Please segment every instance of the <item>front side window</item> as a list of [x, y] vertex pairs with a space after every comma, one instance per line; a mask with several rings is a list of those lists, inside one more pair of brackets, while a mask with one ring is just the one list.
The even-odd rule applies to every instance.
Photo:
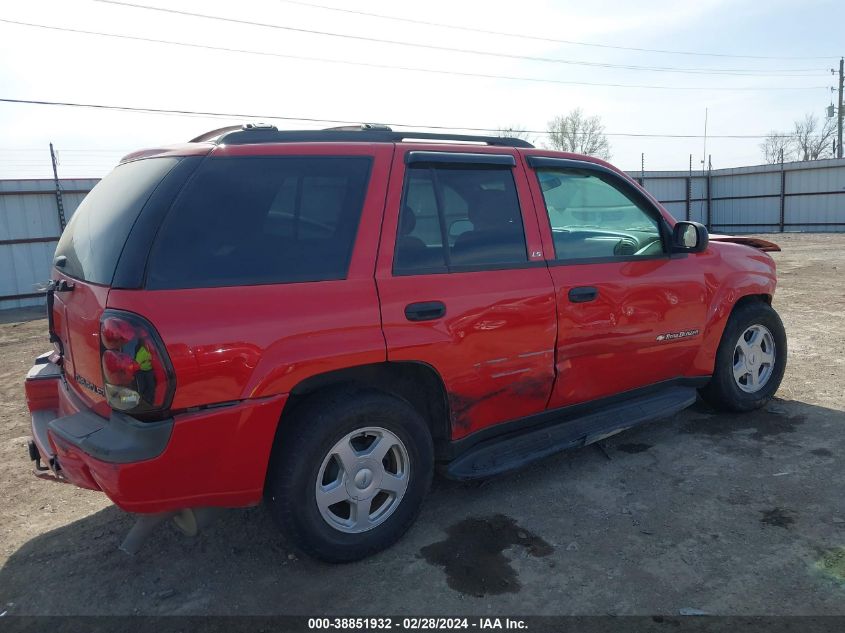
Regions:
[[660, 229], [660, 220], [612, 182], [612, 177], [592, 170], [570, 169], [539, 169], [537, 173], [552, 230], [556, 259], [563, 260], [597, 259], [639, 256], [659, 256], [665, 252]]
[[458, 271], [465, 268], [519, 264], [528, 262], [524, 231], [517, 193], [511, 168], [463, 164], [438, 166], [410, 165], [407, 172], [395, 252], [394, 269], [397, 274]]
[[371, 161], [365, 157], [237, 157], [209, 159], [198, 170], [177, 199], [160, 230], [150, 257], [146, 287], [154, 289], [209, 287], [342, 279], [346, 277], [363, 205]]

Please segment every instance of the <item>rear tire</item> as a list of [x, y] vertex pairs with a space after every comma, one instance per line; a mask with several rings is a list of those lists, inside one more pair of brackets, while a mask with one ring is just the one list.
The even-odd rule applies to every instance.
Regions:
[[329, 562], [348, 562], [364, 558], [390, 546], [404, 534], [416, 518], [431, 482], [433, 471], [433, 444], [426, 422], [416, 410], [403, 399], [374, 390], [335, 390], [314, 395], [298, 405], [289, 418], [284, 420], [277, 436], [267, 478], [265, 497], [270, 514], [286, 536], [300, 549], [311, 556]]
[[730, 316], [717, 351], [713, 376], [709, 384], [699, 392], [711, 406], [721, 410], [741, 412], [757, 409], [765, 405], [772, 397], [780, 385], [784, 374], [787, 358], [787, 344], [785, 331], [779, 315], [772, 307], [761, 301], [751, 301], [736, 307]]

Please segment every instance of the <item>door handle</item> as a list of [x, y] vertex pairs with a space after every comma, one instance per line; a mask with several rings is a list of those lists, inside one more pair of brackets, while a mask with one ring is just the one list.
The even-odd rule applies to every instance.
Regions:
[[444, 303], [439, 301], [431, 301], [429, 302], [419, 302], [408, 304], [405, 308], [405, 315], [408, 321], [419, 321], [434, 320], [443, 317], [446, 313], [446, 307]]
[[598, 296], [598, 292], [597, 288], [589, 286], [585, 286], [581, 287], [575, 287], [569, 290], [568, 295], [570, 302], [577, 303], [587, 302], [595, 300]]

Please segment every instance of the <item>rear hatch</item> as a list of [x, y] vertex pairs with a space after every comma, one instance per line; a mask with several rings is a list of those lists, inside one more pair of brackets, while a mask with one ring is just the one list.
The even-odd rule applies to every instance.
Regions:
[[103, 391], [104, 387], [100, 358], [100, 318], [107, 304], [108, 295], [120, 257], [135, 222], [145, 204], [161, 181], [181, 159], [173, 157], [161, 157], [139, 160], [119, 165], [88, 194], [71, 218], [59, 241], [54, 259], [51, 322], [51, 336], [60, 349], [67, 382], [86, 405], [105, 415], [108, 410]]

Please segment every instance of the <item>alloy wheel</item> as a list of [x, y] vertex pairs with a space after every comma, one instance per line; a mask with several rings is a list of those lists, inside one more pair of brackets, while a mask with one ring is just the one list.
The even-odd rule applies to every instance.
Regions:
[[776, 350], [773, 336], [769, 329], [762, 325], [756, 324], [747, 328], [739, 338], [735, 347], [733, 358], [733, 373], [735, 382], [740, 389], [747, 393], [755, 393], [764, 387], [772, 376], [776, 360]]
[[373, 529], [385, 521], [398, 507], [407, 489], [410, 476], [410, 463], [407, 449], [399, 437], [389, 430], [379, 427], [365, 427], [347, 434], [336, 443], [327, 454], [318, 472], [316, 484], [316, 500], [321, 516], [333, 528], [346, 533], [360, 533]]

